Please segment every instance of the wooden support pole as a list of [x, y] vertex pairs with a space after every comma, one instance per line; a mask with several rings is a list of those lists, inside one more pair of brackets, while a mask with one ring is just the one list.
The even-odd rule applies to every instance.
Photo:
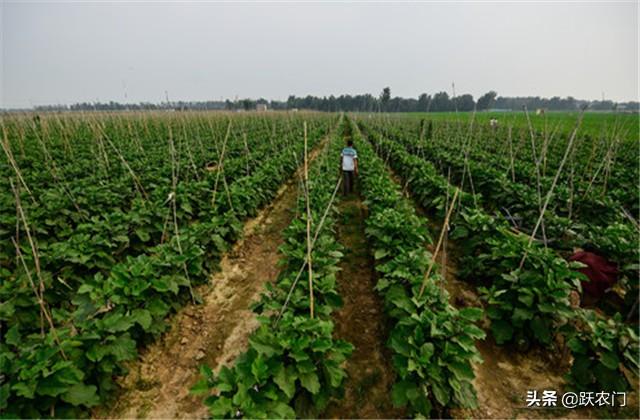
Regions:
[[217, 167], [216, 178], [214, 184], [214, 188], [211, 205], [213, 208], [215, 205], [216, 197], [218, 184], [221, 171], [221, 165], [223, 165], [227, 142], [230, 134], [231, 126], [231, 120], [230, 118], [227, 128], [225, 137], [223, 142], [221, 154], [218, 160]]
[[540, 211], [540, 214], [529, 240], [523, 256], [519, 265], [519, 270], [523, 267], [530, 248], [537, 232], [541, 225], [545, 213], [558, 181], [571, 150], [578, 131], [582, 123], [585, 109], [583, 108], [578, 118], [576, 126], [571, 135], [562, 160], [561, 161], [545, 199], [544, 203]]
[[305, 189], [306, 201], [307, 223], [306, 227], [307, 233], [307, 254], [308, 276], [309, 286], [310, 308], [310, 318], [314, 319], [314, 304], [313, 281], [312, 260], [311, 227], [311, 220], [310, 197], [308, 173], [308, 150], [307, 127], [306, 120], [303, 124], [304, 130], [304, 171]]
[[421, 297], [423, 294], [430, 275], [438, 255], [445, 234], [448, 229], [449, 225], [449, 220], [455, 205], [460, 189], [456, 188], [455, 192], [445, 218], [441, 232], [433, 255], [429, 266], [424, 278], [418, 297]]

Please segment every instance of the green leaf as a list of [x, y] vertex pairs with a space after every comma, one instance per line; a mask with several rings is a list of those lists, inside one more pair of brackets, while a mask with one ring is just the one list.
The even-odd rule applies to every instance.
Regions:
[[311, 345], [312, 350], [316, 352], [320, 352], [324, 353], [332, 347], [332, 343], [330, 339], [329, 339], [323, 338], [325, 339], [318, 339], [313, 341]]
[[459, 316], [472, 322], [477, 321], [481, 319], [483, 315], [483, 311], [482, 308], [472, 307], [467, 307], [460, 310], [459, 311]]
[[455, 377], [461, 381], [466, 380], [474, 380], [474, 374], [473, 370], [468, 362], [449, 362], [447, 367], [455, 376]]
[[512, 339], [513, 333], [514, 331], [512, 326], [507, 322], [503, 320], [493, 320], [491, 324], [491, 328], [492, 332], [497, 344], [502, 344]]
[[599, 388], [607, 392], [622, 392], [627, 390], [628, 386], [627, 381], [623, 375], [621, 375], [618, 369], [609, 369], [603, 364], [599, 363], [594, 367], [593, 372], [600, 386]]
[[399, 334], [393, 334], [390, 341], [390, 347], [397, 353], [407, 357], [411, 357], [411, 345], [407, 341], [407, 340], [397, 336]]
[[280, 350], [272, 336], [262, 327], [261, 327], [256, 334], [249, 338], [249, 342], [252, 348], [253, 348], [260, 354], [262, 354], [268, 357], [271, 357], [281, 351]]
[[232, 400], [228, 398], [223, 396], [215, 397], [215, 399], [212, 403], [208, 404], [210, 412], [213, 418], [232, 418], [235, 413], [233, 411], [233, 404]]
[[151, 325], [152, 319], [151, 314], [148, 310], [144, 309], [135, 309], [131, 315], [131, 319], [139, 324], [144, 330], [148, 330]]
[[7, 331], [4, 337], [5, 342], [10, 345], [12, 345], [18, 347], [20, 344], [20, 335], [18, 327], [18, 325], [15, 325]]
[[251, 365], [251, 371], [256, 380], [259, 382], [267, 378], [268, 367], [263, 358], [262, 355], [258, 355], [253, 361]]
[[61, 400], [68, 402], [75, 406], [82, 405], [89, 407], [99, 404], [100, 401], [98, 396], [96, 393], [97, 387], [93, 385], [77, 384], [70, 387], [66, 393], [62, 395]]
[[448, 403], [450, 399], [450, 395], [440, 384], [433, 382], [431, 388], [433, 393], [436, 398], [436, 399], [442, 406], [446, 406]]
[[469, 233], [468, 229], [462, 226], [456, 226], [450, 236], [451, 239], [458, 239], [467, 237]]
[[422, 363], [427, 363], [428, 361], [434, 353], [435, 349], [433, 343], [424, 343], [420, 348], [420, 358]]
[[150, 240], [150, 236], [148, 232], [147, 231], [140, 228], [139, 228], [135, 230], [135, 232], [139, 239], [144, 242], [148, 242]]
[[407, 394], [413, 389], [416, 389], [416, 385], [410, 381], [405, 380], [397, 382], [393, 385], [391, 396], [393, 403], [395, 407], [403, 407], [407, 404], [408, 400]]
[[105, 316], [102, 320], [102, 324], [104, 329], [109, 332], [119, 332], [128, 330], [135, 322], [132, 318], [118, 313], [113, 313]]
[[535, 317], [531, 322], [531, 327], [534, 333], [534, 335], [542, 344], [547, 344], [551, 342], [551, 334], [545, 322], [539, 317]]
[[567, 343], [567, 345], [571, 350], [571, 351], [575, 353], [583, 354], [585, 353], [587, 349], [582, 341], [576, 337], [572, 337]]
[[518, 307], [517, 309], [516, 307], [513, 313], [512, 318], [514, 320], [522, 321], [531, 319], [533, 316], [533, 312], [530, 311], [526, 309]]
[[196, 383], [196, 384], [191, 387], [190, 392], [191, 394], [196, 395], [201, 395], [205, 394], [209, 392], [209, 385], [207, 379], [203, 378], [200, 378]]
[[304, 373], [299, 373], [299, 378], [302, 386], [306, 389], [313, 394], [317, 394], [320, 389], [320, 384], [316, 372], [308, 372]]
[[107, 346], [108, 352], [114, 356], [118, 361], [129, 360], [135, 358], [137, 354], [136, 347], [136, 342], [132, 339], [127, 334], [118, 337], [112, 342]]
[[601, 353], [599, 358], [601, 363], [608, 368], [612, 370], [617, 370], [620, 362], [618, 357], [614, 352], [608, 351], [604, 351], [606, 352]]
[[388, 254], [388, 250], [386, 249], [377, 249], [374, 254], [374, 258], [377, 260], [381, 259], [387, 256]]
[[289, 398], [293, 398], [295, 391], [295, 382], [297, 378], [297, 375], [293, 366], [289, 366], [279, 365], [274, 376], [274, 381], [285, 394]]
[[[19, 382], [15, 384], [10, 388], [15, 391], [16, 395], [24, 397], [28, 399], [33, 399], [36, 389], [36, 382], [32, 380], [33, 381], [27, 382]], [[64, 392], [65, 388], [59, 392], [61, 393]]]
[[339, 363], [333, 360], [325, 360], [324, 365], [327, 374], [329, 378], [330, 385], [335, 388], [339, 387], [343, 380], [346, 376], [346, 373]]
[[293, 408], [286, 404], [282, 402], [274, 402], [271, 408], [271, 412], [276, 416], [270, 416], [274, 418], [285, 419], [296, 419], [296, 414]]

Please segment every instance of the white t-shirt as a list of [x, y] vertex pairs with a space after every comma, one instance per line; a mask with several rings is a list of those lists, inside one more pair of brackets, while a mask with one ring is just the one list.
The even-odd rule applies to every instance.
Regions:
[[342, 170], [347, 171], [354, 171], [355, 167], [354, 160], [357, 159], [357, 153], [355, 149], [351, 147], [347, 147], [343, 149], [341, 154], [342, 158]]

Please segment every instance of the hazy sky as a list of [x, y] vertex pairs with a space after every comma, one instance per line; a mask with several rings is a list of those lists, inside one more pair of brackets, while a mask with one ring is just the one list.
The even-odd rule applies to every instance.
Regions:
[[2, 62], [0, 107], [28, 107], [41, 104], [104, 101], [162, 101], [167, 90], [170, 100], [200, 100], [241, 97], [285, 99], [289, 96], [369, 93], [378, 94], [384, 86], [390, 86], [393, 96], [417, 97], [421, 92], [449, 91], [454, 81], [457, 93], [481, 94], [493, 88], [501, 95], [571, 96], [587, 99], [599, 99], [603, 91], [607, 100], [638, 100], [638, 2], [543, 2], [319, 3], [307, 4], [279, 3], [111, 2], [56, 2], [34, 3], [0, 0]]

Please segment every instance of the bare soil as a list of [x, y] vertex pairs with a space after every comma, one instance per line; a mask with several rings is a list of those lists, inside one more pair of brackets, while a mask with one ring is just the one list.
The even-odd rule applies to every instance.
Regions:
[[[170, 319], [171, 327], [160, 339], [141, 351], [141, 357], [129, 365], [129, 374], [119, 380], [120, 392], [112, 405], [98, 408], [93, 412], [93, 418], [207, 418], [208, 413], [199, 396], [192, 396], [189, 391], [199, 378], [199, 366], [206, 364], [217, 372], [222, 365], [229, 365], [247, 348], [249, 335], [257, 328], [258, 323], [248, 306], [259, 297], [265, 284], [276, 279], [280, 269], [277, 264], [280, 256], [278, 249], [283, 240], [281, 233], [293, 220], [298, 190], [299, 170], [288, 183], [282, 186], [273, 202], [245, 224], [242, 237], [222, 259], [219, 272], [213, 274], [209, 283], [199, 287], [196, 291], [202, 298], [202, 304], [186, 306]], [[326, 145], [328, 137], [308, 156], [312, 161]]]
[[393, 407], [390, 397], [394, 376], [390, 361], [390, 355], [385, 345], [388, 336], [386, 328], [387, 322], [382, 311], [382, 303], [374, 288], [376, 280], [373, 261], [364, 231], [364, 222], [366, 211], [360, 198], [355, 195], [342, 199], [338, 206], [340, 210], [340, 219], [337, 224], [338, 241], [345, 247], [345, 256], [341, 264], [341, 269], [337, 277], [339, 291], [345, 305], [333, 315], [336, 327], [335, 337], [351, 342], [355, 347], [354, 352], [347, 362], [346, 368], [348, 376], [345, 383], [345, 394], [342, 399], [331, 402], [324, 415], [329, 418], [399, 418], [404, 417], [402, 410]]

